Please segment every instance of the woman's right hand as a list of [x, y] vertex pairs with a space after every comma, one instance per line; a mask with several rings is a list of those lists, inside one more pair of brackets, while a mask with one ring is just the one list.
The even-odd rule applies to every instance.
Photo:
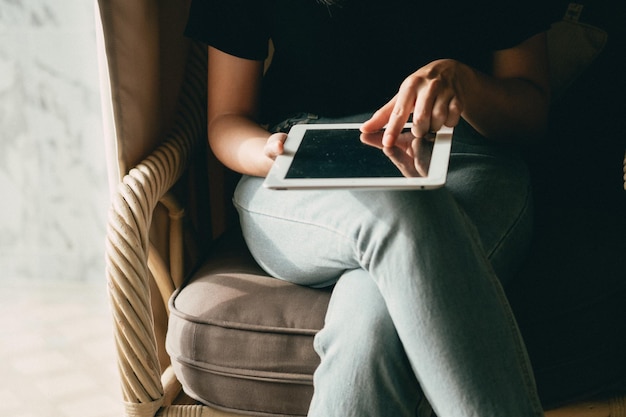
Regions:
[[281, 155], [284, 151], [284, 143], [287, 137], [286, 133], [279, 132], [273, 134], [268, 138], [263, 150], [265, 155], [270, 159], [275, 160], [277, 156]]

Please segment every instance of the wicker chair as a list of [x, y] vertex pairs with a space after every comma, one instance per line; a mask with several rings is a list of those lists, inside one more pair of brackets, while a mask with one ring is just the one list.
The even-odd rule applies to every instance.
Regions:
[[[166, 351], [166, 339], [175, 304], [172, 299], [190, 278], [209, 267], [209, 272], [220, 279], [232, 273], [242, 278], [242, 285], [256, 285], [263, 280], [263, 273], [249, 258], [237, 237], [229, 202], [233, 183], [231, 174], [212, 158], [207, 148], [205, 123], [206, 49], [184, 38], [182, 34], [189, 4], [180, 0], [99, 0], [98, 21], [101, 25], [98, 36], [107, 147], [111, 189], [111, 203], [106, 244], [106, 270], [113, 317], [125, 413], [129, 417], [178, 416], [213, 417], [243, 415], [288, 415], [279, 408], [262, 411], [226, 404], [203, 405], [183, 393], [179, 379], [186, 379], [185, 369], [175, 365]], [[581, 403], [553, 410], [548, 415], [555, 417], [626, 417], [624, 396], [601, 401]], [[250, 396], [256, 401], [270, 395], [266, 402], [281, 402], [281, 385], [269, 389], [257, 387], [258, 379], [232, 381], [221, 374], [214, 384], [228, 386], [228, 400], [246, 402]], [[292, 295], [298, 300], [314, 298], [318, 317], [304, 336], [307, 343], [321, 323], [329, 293], [289, 286], [278, 289]], [[311, 393], [311, 369], [302, 372], [302, 380], [290, 381], [288, 402], [297, 402], [304, 411]], [[217, 350], [230, 350], [228, 345], [220, 346], [216, 337]], [[310, 349], [303, 353], [314, 366]], [[259, 286], [269, 285], [272, 293], [274, 284], [263, 281]]]

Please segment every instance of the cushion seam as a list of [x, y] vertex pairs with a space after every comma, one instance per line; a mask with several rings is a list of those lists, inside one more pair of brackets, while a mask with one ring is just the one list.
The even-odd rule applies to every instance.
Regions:
[[[194, 368], [201, 371], [206, 371], [216, 375], [238, 377], [243, 379], [268, 381], [271, 380], [284, 382], [303, 383], [311, 383], [313, 378], [311, 374], [307, 373], [283, 372], [276, 372], [257, 370], [249, 370], [245, 368], [236, 368], [213, 365], [203, 361], [198, 361], [190, 360], [185, 357], [178, 355], [176, 361], [187, 366]], [[285, 376], [281, 379], [279, 376]]]
[[282, 327], [262, 325], [258, 325], [246, 323], [239, 323], [230, 321], [201, 319], [185, 313], [184, 313], [174, 308], [170, 311], [172, 316], [175, 316], [182, 320], [202, 325], [220, 327], [220, 328], [242, 330], [257, 332], [267, 332], [283, 334], [312, 335], [316, 334], [320, 329], [304, 329], [292, 327]]

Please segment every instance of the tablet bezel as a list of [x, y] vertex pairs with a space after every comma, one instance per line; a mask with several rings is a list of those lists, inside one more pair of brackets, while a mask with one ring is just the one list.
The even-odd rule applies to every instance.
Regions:
[[[360, 129], [361, 123], [338, 123], [336, 124], [299, 124], [292, 127], [285, 142], [284, 152], [277, 157], [264, 181], [263, 185], [267, 188], [278, 190], [297, 189], [402, 189], [431, 189], [438, 188], [444, 185], [446, 181], [450, 154], [453, 129], [445, 126], [436, 133], [429, 170], [427, 177], [408, 177], [328, 178], [286, 178], [287, 172], [305, 134], [309, 130]], [[411, 124], [407, 123], [404, 128], [410, 128]]]

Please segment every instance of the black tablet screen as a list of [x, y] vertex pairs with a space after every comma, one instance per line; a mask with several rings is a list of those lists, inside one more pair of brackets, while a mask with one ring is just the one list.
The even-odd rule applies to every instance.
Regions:
[[[306, 131], [285, 178], [362, 178], [385, 177], [418, 177], [427, 175], [434, 141], [422, 139], [416, 141], [408, 128], [404, 130], [399, 141], [404, 148], [411, 147], [408, 152], [399, 148], [387, 149], [385, 153], [379, 148], [383, 133], [368, 134], [366, 141], [371, 144], [366, 144], [361, 139], [361, 132], [357, 129], [344, 129], [322, 130], [312, 129]], [[413, 158], [417, 153], [419, 158]]]

